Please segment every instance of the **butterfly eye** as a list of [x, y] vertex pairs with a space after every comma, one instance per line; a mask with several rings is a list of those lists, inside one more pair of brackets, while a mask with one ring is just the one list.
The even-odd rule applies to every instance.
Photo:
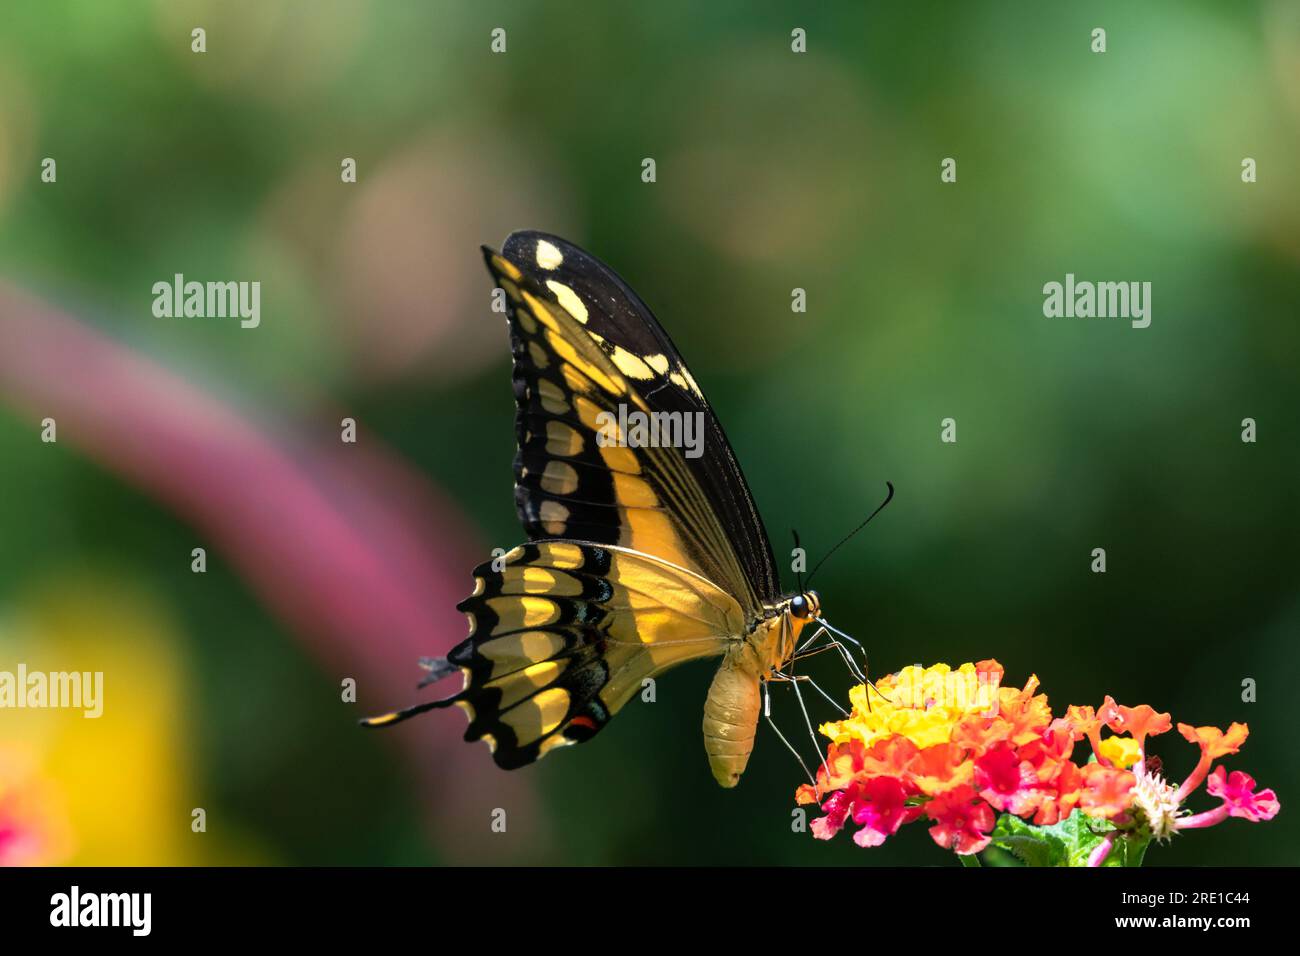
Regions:
[[792, 598], [790, 606], [792, 614], [797, 618], [803, 619], [807, 617], [809, 612], [807, 601], [801, 594]]

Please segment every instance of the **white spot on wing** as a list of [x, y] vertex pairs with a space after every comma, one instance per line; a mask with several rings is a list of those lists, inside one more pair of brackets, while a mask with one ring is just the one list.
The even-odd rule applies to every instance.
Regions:
[[536, 263], [541, 269], [553, 270], [563, 263], [563, 255], [557, 247], [545, 240], [539, 240], [536, 247], [535, 254]]

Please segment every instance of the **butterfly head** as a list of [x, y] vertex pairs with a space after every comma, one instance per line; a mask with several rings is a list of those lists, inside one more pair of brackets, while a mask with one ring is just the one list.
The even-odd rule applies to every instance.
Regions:
[[804, 593], [796, 595], [789, 600], [789, 613], [798, 620], [805, 621], [821, 617], [821, 608], [819, 596], [816, 591], [811, 590]]

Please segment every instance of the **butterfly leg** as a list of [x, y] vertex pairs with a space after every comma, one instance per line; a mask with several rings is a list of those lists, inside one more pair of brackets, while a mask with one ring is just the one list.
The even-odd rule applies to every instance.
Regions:
[[[842, 638], [852, 643], [862, 652], [863, 662], [863, 669], [857, 672], [862, 679], [863, 683], [883, 699], [889, 700], [865, 675], [867, 658], [866, 651], [862, 644], [847, 634], [834, 627], [819, 617], [818, 624], [834, 635]], [[868, 693], [867, 704], [869, 710], [871, 698]]]
[[778, 671], [772, 676], [772, 680], [788, 681], [794, 691], [815, 751], [821, 755], [821, 761], [828, 780], [830, 779], [830, 771], [824, 753], [817, 740], [813, 726], [798, 684], [805, 681], [810, 683], [829, 700], [831, 700], [808, 675], [796, 675], [788, 674]]
[[765, 720], [774, 732], [796, 759], [816, 791], [820, 800], [820, 788], [818, 782], [797, 750], [790, 742], [772, 719], [770, 713], [770, 689], [766, 680], [763, 685], [764, 698], [763, 715]]
[[816, 619], [820, 627], [824, 628], [832, 634], [854, 645], [861, 652], [862, 658], [862, 669], [864, 673], [868, 667], [867, 654], [865, 648], [861, 643], [846, 633], [836, 628], [820, 617]]
[[[832, 649], [837, 650], [844, 661], [852, 677], [863, 683], [869, 683], [864, 673], [859, 667], [847, 648], [823, 629], [819, 629], [818, 633], [813, 635], [813, 639], [806, 642], [794, 656], [793, 660], [801, 660]], [[828, 643], [821, 647], [812, 648], [812, 640], [824, 635], [828, 636]]]

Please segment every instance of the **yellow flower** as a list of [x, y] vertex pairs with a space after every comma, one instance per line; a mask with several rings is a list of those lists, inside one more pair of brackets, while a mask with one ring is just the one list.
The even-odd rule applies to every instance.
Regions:
[[1135, 764], [1141, 758], [1141, 748], [1137, 740], [1126, 736], [1111, 736], [1101, 741], [1100, 746], [1101, 756], [1107, 759], [1113, 766], [1126, 769]]
[[863, 684], [850, 690], [851, 713], [845, 720], [823, 724], [820, 731], [840, 745], [856, 739], [868, 746], [880, 738], [896, 735], [905, 737], [921, 748], [947, 743], [957, 722], [970, 715], [990, 713], [994, 711], [1001, 668], [978, 670], [974, 663], [963, 664], [956, 671], [941, 663], [928, 668], [912, 666], [878, 681], [879, 694]]

